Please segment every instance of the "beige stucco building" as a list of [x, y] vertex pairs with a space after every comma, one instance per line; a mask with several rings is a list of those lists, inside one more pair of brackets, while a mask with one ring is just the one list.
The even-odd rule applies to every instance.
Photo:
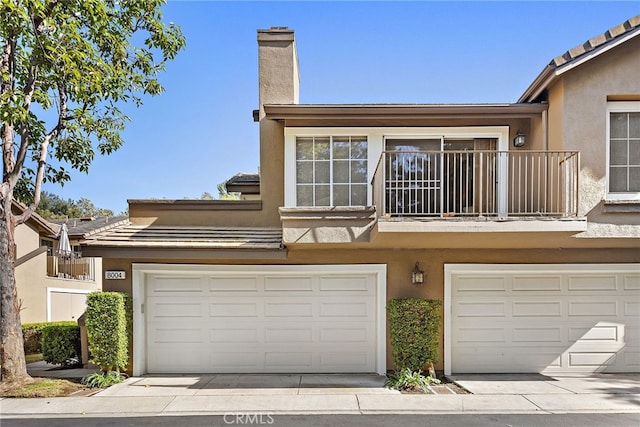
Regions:
[[[124, 217], [75, 219], [53, 222], [49, 221], [34, 213], [26, 222], [17, 226], [15, 232], [16, 251], [15, 272], [17, 291], [21, 309], [20, 313], [22, 324], [28, 323], [67, 320], [76, 320], [84, 313], [86, 306], [86, 295], [91, 292], [102, 290], [102, 259], [83, 256], [80, 250], [79, 241], [97, 232], [106, 230], [124, 220]], [[72, 252], [64, 256], [58, 252], [60, 231], [63, 221], [69, 229], [68, 236]], [[21, 203], [14, 201], [13, 208], [17, 214], [25, 208]]]
[[[298, 61], [294, 33], [285, 27], [258, 31], [259, 79], [259, 108], [254, 115], [260, 126], [259, 198], [253, 180], [243, 201], [129, 200], [129, 223], [85, 240], [84, 253], [102, 257], [105, 270], [123, 273], [118, 280], [104, 280], [103, 288], [131, 293], [134, 301], [133, 373], [240, 372], [383, 372], [393, 368], [385, 310], [388, 299], [410, 297], [444, 300], [440, 358], [435, 368], [448, 372], [638, 372], [640, 368], [640, 17], [635, 17], [553, 60], [515, 103], [471, 105], [299, 105]], [[424, 272], [423, 283], [412, 283], [413, 270]]]

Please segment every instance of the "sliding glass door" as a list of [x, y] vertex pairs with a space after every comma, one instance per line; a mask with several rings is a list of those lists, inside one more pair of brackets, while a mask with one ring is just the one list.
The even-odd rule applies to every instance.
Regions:
[[452, 216], [477, 215], [484, 211], [495, 211], [495, 199], [495, 155], [496, 139], [434, 137], [429, 138], [389, 138], [385, 139], [386, 161], [385, 181], [386, 211], [390, 215]]

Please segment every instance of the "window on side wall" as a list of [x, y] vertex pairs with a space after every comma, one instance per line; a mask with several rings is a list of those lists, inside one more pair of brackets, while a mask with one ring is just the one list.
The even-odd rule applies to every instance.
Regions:
[[296, 192], [297, 206], [365, 206], [367, 202], [367, 186], [368, 182], [367, 165], [367, 136], [320, 136], [318, 137], [296, 137]]
[[640, 102], [610, 102], [608, 106], [607, 129], [607, 199], [616, 200], [640, 200]]

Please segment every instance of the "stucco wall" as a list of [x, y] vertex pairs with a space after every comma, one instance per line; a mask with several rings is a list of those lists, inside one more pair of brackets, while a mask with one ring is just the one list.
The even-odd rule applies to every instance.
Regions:
[[38, 231], [34, 229], [27, 224], [24, 223], [17, 226], [15, 230], [15, 239], [16, 245], [17, 259], [29, 253], [34, 250], [38, 249], [40, 245], [40, 237]]
[[[640, 262], [640, 255], [636, 249], [619, 250], [591, 249], [566, 251], [561, 249], [497, 250], [447, 250], [435, 249], [413, 250], [394, 249], [378, 250], [358, 250], [333, 249], [329, 250], [290, 250], [288, 260], [279, 262], [268, 261], [252, 263], [226, 260], [212, 261], [207, 264], [387, 264], [387, 299], [396, 298], [416, 297], [442, 300], [444, 296], [444, 264], [449, 263], [495, 263], [499, 264], [528, 263], [636, 263]], [[175, 263], [177, 260], [153, 260], [109, 259], [104, 261], [104, 268], [110, 270], [125, 270], [127, 280], [104, 280], [103, 284], [104, 290], [131, 293], [131, 262], [146, 263]], [[411, 284], [411, 272], [416, 261], [420, 262], [420, 268], [426, 272], [426, 282], [420, 286]], [[443, 370], [443, 335], [441, 335], [440, 346], [440, 360], [436, 367]], [[387, 362], [389, 370], [393, 368], [390, 344], [387, 341]], [[190, 264], [204, 263], [202, 261], [186, 259], [179, 262]]]
[[553, 145], [562, 144], [563, 149], [580, 151], [582, 169], [580, 178], [581, 182], [580, 214], [585, 215], [592, 213], [589, 218], [591, 222], [633, 223], [633, 216], [605, 215], [597, 208], [605, 197], [606, 179], [606, 132], [607, 96], [621, 96], [628, 99], [640, 99], [640, 37], [637, 37], [565, 73], [557, 83], [550, 89], [550, 132]]
[[[21, 319], [22, 323], [42, 322], [47, 321], [47, 288], [54, 288], [80, 290], [97, 291], [101, 289], [101, 284], [98, 279], [94, 282], [47, 277], [46, 273], [47, 269], [47, 257], [45, 252], [27, 261], [16, 268], [16, 281], [19, 301], [21, 301]], [[97, 276], [100, 272], [101, 262], [97, 262], [96, 266]]]

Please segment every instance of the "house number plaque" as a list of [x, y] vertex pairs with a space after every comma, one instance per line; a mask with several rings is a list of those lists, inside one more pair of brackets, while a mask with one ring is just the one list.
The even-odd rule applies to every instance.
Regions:
[[121, 280], [126, 279], [126, 276], [125, 271], [105, 271], [105, 279], [116, 280]]

